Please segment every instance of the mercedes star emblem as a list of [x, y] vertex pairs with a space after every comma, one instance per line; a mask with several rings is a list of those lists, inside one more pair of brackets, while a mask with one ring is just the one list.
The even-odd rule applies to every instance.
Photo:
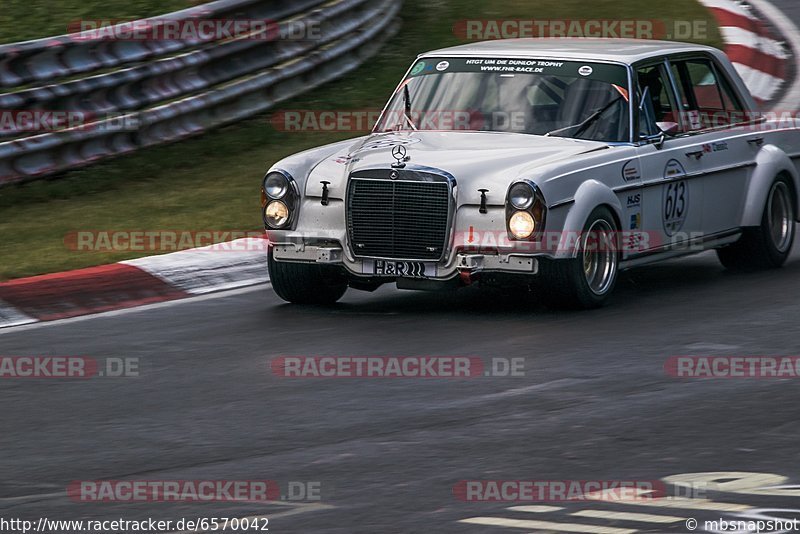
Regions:
[[404, 167], [407, 155], [407, 150], [405, 146], [400, 144], [393, 147], [392, 152], [393, 157], [397, 160], [393, 167], [398, 168]]

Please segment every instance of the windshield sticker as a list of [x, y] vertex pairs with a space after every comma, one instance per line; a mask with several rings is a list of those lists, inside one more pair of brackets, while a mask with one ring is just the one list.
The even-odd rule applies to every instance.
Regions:
[[597, 63], [589, 65], [581, 62], [545, 59], [495, 58], [485, 57], [483, 58], [443, 58], [434, 66], [423, 61], [416, 64], [409, 75], [411, 77], [426, 76], [444, 72], [451, 73], [481, 73], [506, 75], [511, 74], [535, 74], [574, 78], [583, 78], [611, 83], [623, 87], [627, 87], [628, 79], [626, 66], [620, 65]]

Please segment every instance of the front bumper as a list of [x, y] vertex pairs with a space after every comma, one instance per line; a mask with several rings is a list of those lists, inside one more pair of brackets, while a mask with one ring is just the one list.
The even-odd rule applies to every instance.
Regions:
[[[436, 263], [428, 262], [430, 269], [424, 278], [435, 280], [449, 280], [457, 276], [473, 276], [485, 272], [493, 272], [536, 275], [539, 271], [539, 260], [542, 254], [508, 253], [484, 253], [456, 252], [450, 261]], [[341, 266], [352, 276], [368, 278], [382, 277], [395, 278], [403, 277], [376, 273], [374, 268], [375, 260], [349, 259], [339, 244], [274, 243], [272, 247], [274, 260], [281, 262], [299, 262]], [[386, 260], [385, 262], [406, 263], [401, 260]]]

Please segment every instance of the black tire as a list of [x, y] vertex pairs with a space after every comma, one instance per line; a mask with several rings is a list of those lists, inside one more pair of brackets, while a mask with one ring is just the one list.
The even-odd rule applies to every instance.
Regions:
[[278, 262], [274, 260], [271, 247], [268, 252], [268, 265], [271, 283], [274, 290], [279, 297], [288, 303], [299, 304], [330, 305], [338, 301], [346, 293], [348, 286], [348, 281], [341, 269], [335, 267], [312, 264], [284, 262]]
[[[619, 271], [619, 249], [618, 245], [619, 229], [611, 211], [605, 207], [598, 207], [590, 215], [585, 225], [579, 252], [576, 258], [564, 260], [541, 261], [541, 278], [542, 292], [548, 307], [559, 309], [594, 309], [604, 306], [615, 288]], [[606, 265], [608, 269], [607, 275], [602, 275], [603, 283], [595, 286], [589, 280], [590, 276], [585, 267], [587, 237], [597, 243], [597, 232], [611, 232], [608, 246], [600, 247], [600, 253], [604, 249], [607, 254], [607, 261], [612, 262]]]
[[[757, 227], [745, 228], [742, 237], [736, 243], [717, 250], [718, 258], [726, 269], [736, 272], [751, 272], [782, 267], [790, 255], [795, 238], [796, 226], [795, 194], [790, 180], [782, 176], [776, 179], [770, 189], [762, 218], [761, 225]], [[788, 208], [788, 214], [777, 216], [776, 211]], [[783, 223], [778, 223], [777, 219], [786, 217], [786, 226], [784, 230]], [[774, 195], [783, 195], [783, 199], [777, 199]], [[784, 208], [780, 208], [775, 204], [785, 204]]]

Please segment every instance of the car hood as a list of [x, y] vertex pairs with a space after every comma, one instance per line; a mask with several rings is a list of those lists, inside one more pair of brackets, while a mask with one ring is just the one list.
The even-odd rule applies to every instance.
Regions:
[[461, 203], [474, 201], [473, 197], [478, 197], [477, 189], [489, 189], [490, 203], [503, 203], [508, 184], [519, 178], [529, 178], [544, 166], [570, 159], [581, 154], [607, 148], [607, 143], [562, 138], [497, 132], [426, 132], [396, 132], [373, 135], [360, 139], [319, 163], [309, 174], [306, 184], [306, 196], [322, 196], [322, 181], [329, 182], [329, 195], [333, 198], [344, 198], [348, 176], [356, 171], [380, 168], [386, 169], [397, 161], [393, 154], [393, 148], [403, 146], [406, 150], [408, 168], [423, 167], [441, 170], [452, 175], [457, 181]]

